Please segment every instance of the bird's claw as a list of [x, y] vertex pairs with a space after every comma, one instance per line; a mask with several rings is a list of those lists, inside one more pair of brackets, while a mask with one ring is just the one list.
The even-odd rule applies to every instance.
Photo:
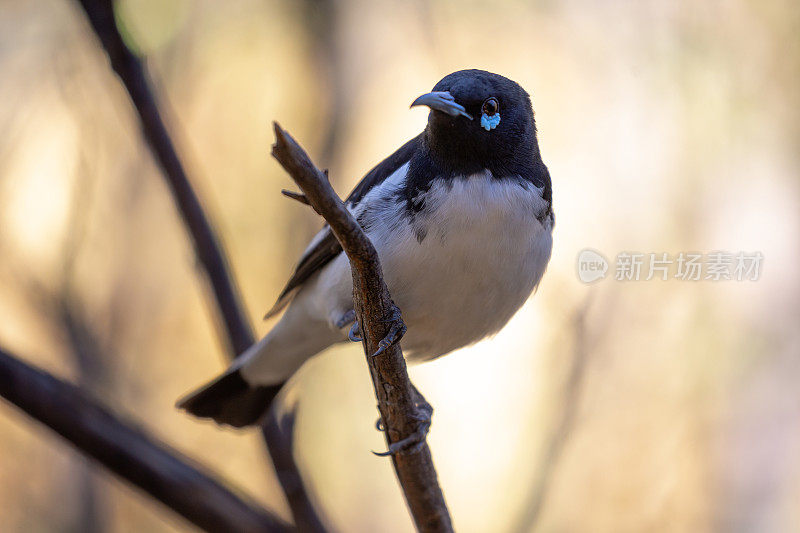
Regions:
[[358, 321], [355, 321], [350, 329], [348, 333], [348, 337], [350, 341], [355, 342], [362, 342], [363, 339], [360, 335], [360, 327]]
[[378, 349], [371, 357], [375, 357], [385, 352], [388, 348], [401, 340], [407, 330], [406, 326], [402, 320], [399, 308], [393, 305], [390, 317], [385, 322], [391, 322], [390, 330], [384, 338], [379, 342]]
[[[415, 415], [418, 421], [415, 431], [407, 437], [390, 444], [386, 452], [372, 452], [374, 455], [382, 457], [396, 455], [400, 453], [415, 453], [419, 451], [426, 442], [426, 438], [431, 426], [432, 407], [426, 402], [424, 406], [419, 407]], [[377, 425], [380, 431], [383, 424], [382, 420], [378, 418]]]

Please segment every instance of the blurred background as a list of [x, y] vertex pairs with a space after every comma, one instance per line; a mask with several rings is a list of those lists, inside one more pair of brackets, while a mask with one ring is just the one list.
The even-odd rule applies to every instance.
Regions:
[[[412, 378], [436, 410], [429, 440], [456, 530], [468, 532], [800, 531], [800, 219], [800, 8], [792, 1], [464, 1], [359, 2], [352, 0], [258, 1], [120, 0], [115, 7], [129, 46], [145, 58], [182, 157], [225, 244], [251, 319], [260, 335], [272, 325], [261, 321], [320, 221], [309, 209], [280, 197], [290, 180], [269, 156], [272, 120], [278, 120], [304, 145], [343, 196], [372, 165], [423, 129], [427, 113], [407, 106], [448, 72], [480, 67], [509, 76], [532, 93], [542, 152], [553, 179], [556, 220], [552, 261], [539, 291], [497, 337], [410, 371]], [[66, 0], [0, 1], [0, 344], [60, 377], [67, 378], [285, 517], [289, 515], [257, 431], [236, 432], [192, 419], [172, 407], [176, 398], [217, 373], [227, 363], [209, 293], [167, 189], [141, 137], [131, 104], [77, 4]], [[321, 513], [335, 531], [412, 531], [412, 525], [389, 461], [369, 452], [384, 449], [369, 375], [359, 345], [330, 349], [307, 364], [292, 383], [299, 399], [296, 458]], [[46, 429], [0, 401], [0, 518], [4, 531], [186, 531], [192, 528], [159, 505], [97, 468]], [[613, 259], [618, 252], [759, 251], [765, 256], [758, 281], [603, 281], [587, 286], [576, 277], [576, 256], [588, 246]]]

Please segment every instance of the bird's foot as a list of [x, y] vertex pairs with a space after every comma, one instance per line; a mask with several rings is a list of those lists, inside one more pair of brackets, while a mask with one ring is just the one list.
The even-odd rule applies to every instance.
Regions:
[[379, 342], [378, 349], [372, 356], [375, 357], [385, 352], [388, 348], [401, 340], [407, 330], [401, 316], [400, 309], [392, 303], [392, 308], [390, 312], [390, 316], [383, 322], [391, 323], [390, 329], [386, 336]]
[[[418, 421], [416, 430], [409, 436], [394, 443], [390, 444], [387, 452], [372, 452], [378, 456], [388, 456], [407, 451], [413, 453], [419, 450], [425, 442], [426, 436], [430, 429], [432, 422], [433, 407], [429, 404], [415, 386], [411, 383], [413, 399], [415, 404], [415, 412], [413, 417]], [[376, 422], [376, 429], [380, 431], [386, 431], [382, 418], [378, 418]]]
[[[431, 405], [423, 398], [421, 403], [415, 404], [417, 408], [421, 410], [425, 417], [427, 417], [426, 420], [430, 420], [433, 413], [433, 409]], [[375, 424], [375, 429], [382, 432], [386, 430], [385, 426], [381, 417], [377, 417]]]
[[[402, 453], [415, 453], [419, 451], [426, 442], [426, 437], [430, 429], [431, 425], [432, 408], [426, 403], [428, 410], [419, 408], [415, 410], [414, 418], [417, 422], [415, 430], [408, 436], [396, 442], [389, 444], [387, 452], [371, 452], [377, 456], [390, 456]], [[378, 419], [377, 426], [379, 430], [385, 430], [381, 419]]]

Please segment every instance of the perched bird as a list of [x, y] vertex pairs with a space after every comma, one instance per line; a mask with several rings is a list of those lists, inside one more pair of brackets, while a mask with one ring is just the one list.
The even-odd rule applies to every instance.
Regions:
[[[553, 219], [551, 179], [540, 154], [530, 97], [518, 83], [499, 75], [479, 70], [461, 70], [448, 75], [410, 105], [430, 107], [426, 129], [372, 169], [346, 199], [346, 204], [378, 250], [385, 281], [408, 329], [401, 344], [408, 361], [428, 361], [500, 331], [539, 284], [551, 255]], [[352, 280], [348, 259], [327, 225], [314, 237], [267, 318], [287, 309], [281, 319], [264, 338], [240, 355], [221, 377], [179, 401], [179, 406], [194, 415], [237, 427], [257, 423], [285, 381], [308, 359], [333, 344], [345, 341], [355, 318], [352, 299]]]

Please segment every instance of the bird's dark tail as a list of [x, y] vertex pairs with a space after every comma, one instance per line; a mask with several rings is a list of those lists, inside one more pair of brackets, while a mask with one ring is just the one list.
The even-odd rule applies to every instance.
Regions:
[[203, 418], [210, 418], [220, 424], [226, 424], [238, 428], [257, 424], [269, 408], [272, 401], [277, 395], [283, 384], [264, 386], [255, 386], [248, 384], [238, 369], [226, 373], [198, 390], [179, 400], [177, 406], [195, 416]]

